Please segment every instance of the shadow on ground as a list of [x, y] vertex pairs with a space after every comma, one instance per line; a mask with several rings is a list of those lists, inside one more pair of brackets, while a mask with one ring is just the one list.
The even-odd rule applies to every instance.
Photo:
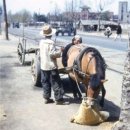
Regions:
[[[120, 112], [120, 107], [118, 106], [113, 102], [106, 99], [105, 99], [104, 103], [105, 102], [103, 109], [105, 111], [109, 112], [110, 116], [107, 121], [111, 122], [119, 120]], [[69, 80], [69, 78], [62, 78], [63, 85], [66, 95], [70, 93], [72, 93], [72, 88], [71, 84]], [[72, 98], [74, 97], [65, 96], [69, 98], [67, 99], [72, 103], [79, 103], [80, 105], [81, 101], [82, 100], [77, 100], [77, 101]], [[82, 92], [82, 94], [86, 95], [85, 94], [85, 89], [84, 84], [83, 86], [81, 83], [80, 88]], [[101, 97], [102, 96], [99, 96], [98, 101], [100, 101]], [[77, 87], [76, 85], [75, 87]]]
[[[72, 89], [73, 89], [70, 81], [68, 77], [64, 78], [62, 78], [62, 82], [65, 93], [72, 93], [73, 92]], [[83, 84], [80, 84], [79, 86], [82, 93], [85, 93], [85, 88]], [[74, 87], [79, 87], [77, 85]]]
[[119, 120], [120, 112], [120, 107], [115, 104], [115, 103], [108, 100], [105, 100], [105, 104], [103, 109], [106, 111], [108, 111], [110, 114], [110, 118], [109, 116], [108, 121], [112, 122], [115, 121]]
[[[110, 122], [117, 121], [119, 119], [120, 111], [120, 107], [115, 104], [115, 103], [105, 99], [105, 103], [103, 109], [105, 111], [109, 112], [110, 116], [108, 120], [106, 120]], [[76, 99], [73, 98], [73, 96], [72, 91], [73, 93], [72, 88], [70, 81], [68, 77], [65, 78], [61, 78], [62, 80], [63, 87], [65, 92], [65, 100], [70, 102], [70, 104], [80, 104], [82, 100]], [[80, 87], [81, 90], [83, 95], [85, 95], [85, 89], [84, 85], [81, 84]], [[39, 89], [39, 87], [34, 87], [35, 90], [42, 90], [42, 89], [41, 85]], [[98, 101], [100, 101], [101, 97], [102, 96], [99, 96]], [[77, 87], [76, 85], [75, 87]]]

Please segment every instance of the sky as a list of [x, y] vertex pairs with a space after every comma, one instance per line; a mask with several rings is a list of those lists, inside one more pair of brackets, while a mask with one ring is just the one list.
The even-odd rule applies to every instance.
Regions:
[[[36, 12], [39, 13], [43, 14], [42, 13], [46, 14], [50, 12], [53, 12], [55, 8], [60, 9], [60, 11], [66, 10], [65, 9], [65, 1], [72, 1], [70, 0], [6, 0], [7, 13], [9, 11], [11, 11], [13, 13], [20, 11], [24, 9], [25, 9], [31, 12], [32, 13]], [[115, 13], [113, 14], [118, 14], [118, 2], [121, 1], [129, 1], [127, 0], [73, 0], [75, 5], [75, 3], [77, 3], [84, 4], [90, 7], [91, 9], [91, 11], [95, 11], [99, 10], [97, 8], [99, 4], [99, 1], [106, 1], [101, 5], [104, 5], [104, 10], [114, 11], [113, 12]], [[4, 0], [0, 0], [0, 5], [2, 5], [2, 1]], [[130, 2], [127, 3], [130, 5]], [[130, 11], [130, 6], [129, 9]]]

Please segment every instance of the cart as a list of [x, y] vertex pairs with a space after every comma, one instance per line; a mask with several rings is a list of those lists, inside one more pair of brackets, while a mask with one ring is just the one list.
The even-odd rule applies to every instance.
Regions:
[[[23, 38], [22, 39], [21, 41], [19, 37], [19, 42], [17, 48], [17, 52], [19, 63], [24, 66], [26, 63], [25, 58], [26, 60], [26, 54], [34, 54], [34, 55], [31, 61], [31, 71], [32, 75], [33, 83], [35, 86], [39, 86], [41, 85], [40, 81], [41, 77], [40, 72], [40, 57], [39, 53], [40, 54], [38, 46], [34, 48], [31, 48], [27, 49], [27, 39]], [[35, 39], [30, 39], [33, 40]], [[36, 40], [35, 41], [36, 43]]]
[[[26, 61], [25, 60], [26, 54], [34, 54], [34, 55], [31, 61], [31, 71], [33, 83], [34, 86], [36, 86], [40, 87], [41, 85], [41, 74], [40, 69], [41, 71], [40, 67], [41, 69], [40, 64], [40, 49], [38, 47], [32, 48], [27, 49], [27, 39], [23, 38], [20, 42], [20, 39], [17, 47], [17, 53], [19, 61], [19, 62], [21, 65], [25, 65]], [[58, 58], [57, 60], [59, 73], [66, 74], [67, 69], [65, 70], [61, 62], [61, 58]], [[57, 46], [61, 47], [60, 45]]]
[[38, 46], [37, 48], [34, 48], [26, 49], [26, 45], [27, 39], [23, 38], [22, 38], [21, 42], [19, 38], [19, 42], [17, 48], [17, 53], [19, 61], [19, 62], [21, 65], [25, 65], [25, 55], [28, 54], [35, 53], [39, 50]]

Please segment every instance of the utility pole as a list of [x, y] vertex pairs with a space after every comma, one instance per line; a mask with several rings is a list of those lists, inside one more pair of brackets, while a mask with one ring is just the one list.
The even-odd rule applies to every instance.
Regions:
[[101, 23], [101, 15], [104, 8], [104, 4], [103, 0], [100, 0], [99, 5], [99, 10], [98, 23], [98, 31], [100, 31], [101, 27], [100, 29]]
[[73, 4], [73, 0], [72, 1], [72, 22], [74, 19], [74, 13]]
[[75, 19], [74, 12], [75, 14], [74, 9], [74, 1], [72, 0], [72, 17], [71, 21], [73, 26], [75, 26]]
[[3, 0], [3, 6], [4, 12], [4, 16], [5, 28], [5, 36], [6, 40], [9, 40], [8, 33], [8, 25], [7, 18], [6, 5], [6, 0]]
[[0, 5], [0, 36], [2, 34], [1, 23], [2, 19], [1, 21], [2, 18], [1, 15], [2, 17], [2, 7]]

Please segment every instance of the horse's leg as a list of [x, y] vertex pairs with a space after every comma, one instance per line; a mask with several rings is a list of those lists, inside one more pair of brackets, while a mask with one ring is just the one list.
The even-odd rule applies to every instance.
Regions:
[[[73, 94], [74, 98], [78, 98], [81, 99], [82, 97], [82, 96], [75, 81], [69, 76], [69, 77], [72, 87]], [[77, 96], [77, 94], [78, 94], [78, 95]]]
[[104, 85], [102, 84], [101, 88], [102, 96], [100, 102], [100, 106], [103, 107], [104, 105], [104, 99], [106, 92]]

